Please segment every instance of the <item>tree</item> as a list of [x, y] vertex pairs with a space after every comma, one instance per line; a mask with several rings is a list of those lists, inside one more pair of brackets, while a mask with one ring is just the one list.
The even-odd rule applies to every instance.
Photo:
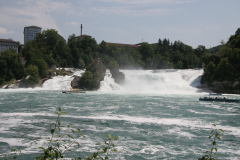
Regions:
[[152, 59], [154, 55], [154, 51], [152, 46], [150, 44], [146, 43], [142, 43], [140, 47], [139, 46], [138, 50], [142, 56], [142, 59], [145, 63], [146, 61], [147, 57], [148, 58]]
[[34, 62], [35, 65], [37, 66], [40, 78], [46, 78], [48, 74], [47, 69], [48, 71], [48, 66], [46, 62], [44, 61], [46, 60], [40, 59], [36, 59]]
[[0, 85], [2, 85], [5, 81], [5, 80], [7, 73], [8, 67], [7, 69], [7, 64], [6, 60], [0, 59], [0, 66], [1, 70], [0, 75]]
[[85, 66], [85, 64], [83, 60], [81, 59], [79, 59], [78, 66], [78, 68], [83, 69]]
[[79, 50], [77, 46], [77, 40], [75, 34], [73, 34], [69, 36], [68, 41], [68, 46], [70, 50], [70, 54], [71, 54], [73, 60], [72, 61], [73, 67], [77, 67], [78, 61], [80, 58], [80, 54]]
[[206, 50], [205, 46], [201, 45], [199, 45], [194, 51], [194, 53], [197, 57], [202, 58], [203, 56], [206, 51]]
[[217, 78], [221, 80], [234, 80], [234, 78], [237, 78], [235, 71], [231, 63], [229, 63], [228, 58], [223, 58], [219, 63], [217, 66], [216, 71]]
[[81, 88], [85, 88], [91, 90], [95, 88], [96, 87], [96, 83], [94, 83], [93, 78], [93, 74], [89, 71], [85, 71], [82, 75], [82, 76], [79, 81], [79, 85]]
[[14, 78], [19, 79], [21, 79], [24, 75], [24, 68], [21, 62], [20, 61], [18, 56], [14, 49], [10, 49], [2, 52], [1, 53], [0, 59], [2, 64], [1, 65], [1, 74], [2, 82], [7, 81], [9, 81]]
[[39, 76], [38, 67], [34, 65], [29, 65], [26, 70], [26, 72], [29, 76], [30, 74], [30, 77], [28, 77], [27, 82], [29, 86], [35, 86], [39, 81]]

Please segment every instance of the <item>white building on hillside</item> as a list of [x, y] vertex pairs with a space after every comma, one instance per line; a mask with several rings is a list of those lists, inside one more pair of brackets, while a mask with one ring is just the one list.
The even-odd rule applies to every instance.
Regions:
[[7, 50], [11, 48], [16, 50], [16, 53], [18, 53], [18, 42], [14, 41], [11, 39], [0, 39], [0, 52]]
[[42, 28], [35, 26], [27, 26], [29, 27], [24, 27], [24, 32], [23, 30], [24, 38], [24, 45], [26, 45], [26, 42], [30, 40], [34, 40], [35, 37], [37, 33], [41, 33], [41, 30]]

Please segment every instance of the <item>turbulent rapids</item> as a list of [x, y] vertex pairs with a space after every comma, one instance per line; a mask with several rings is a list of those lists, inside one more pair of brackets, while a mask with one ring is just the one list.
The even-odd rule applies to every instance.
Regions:
[[[200, 79], [204, 70], [200, 69], [176, 70], [170, 69], [166, 69], [164, 70], [121, 70], [125, 75], [125, 81], [124, 85], [119, 85], [115, 83], [113, 78], [112, 78], [111, 74], [108, 69], [103, 82], [102, 80], [101, 85], [99, 91], [109, 92], [116, 91], [114, 92], [147, 93], [180, 93], [178, 94], [185, 93], [195, 93], [200, 91], [196, 88], [200, 86]], [[73, 78], [72, 76], [59, 76], [47, 81], [43, 85], [43, 89], [60, 90], [71, 89], [70, 85]], [[78, 71], [73, 74], [80, 76], [85, 71]]]
[[[63, 154], [66, 159], [72, 159], [78, 157], [84, 158], [96, 151], [96, 143], [101, 143], [105, 141], [106, 135], [110, 135], [119, 137], [115, 144], [118, 151], [110, 154], [110, 159], [132, 160], [133, 159], [197, 159], [203, 156], [211, 144], [208, 138], [213, 127], [212, 124], [216, 124], [218, 129], [223, 129], [224, 133], [221, 136], [221, 140], [217, 142], [218, 146], [218, 153], [221, 159], [239, 159], [240, 155], [239, 149], [240, 128], [239, 130], [240, 108], [238, 103], [210, 102], [199, 101], [198, 99], [206, 93], [200, 93], [198, 88], [203, 70], [201, 69], [191, 69], [187, 70], [121, 70], [125, 75], [125, 81], [124, 85], [117, 85], [108, 70], [99, 90], [80, 94], [62, 94], [61, 90], [70, 89], [73, 76], [57, 76], [45, 82], [42, 88], [14, 89], [0, 89], [0, 160], [6, 155], [10, 153], [11, 148], [18, 148], [22, 151], [18, 159], [21, 160], [32, 159], [42, 153], [39, 147], [47, 147], [50, 134], [50, 130], [49, 126], [56, 121], [56, 115], [52, 113], [59, 107], [67, 114], [60, 116], [62, 132], [68, 124], [76, 128], [81, 129], [81, 134], [86, 137], [77, 140], [80, 146], [76, 145], [72, 146], [71, 151]], [[75, 71], [74, 74], [80, 76], [85, 71]]]

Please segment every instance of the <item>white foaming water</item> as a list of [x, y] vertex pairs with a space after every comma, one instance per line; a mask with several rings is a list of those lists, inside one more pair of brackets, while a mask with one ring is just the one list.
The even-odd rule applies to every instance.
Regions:
[[[169, 69], [165, 69], [163, 70], [121, 70], [125, 75], [125, 81], [123, 85], [118, 85], [120, 84], [115, 83], [109, 70], [107, 70], [104, 80], [100, 84], [101, 86], [99, 90], [101, 92], [113, 92], [111, 91], [119, 92], [142, 93], [150, 93], [179, 94], [194, 93], [199, 92], [198, 86], [200, 86], [200, 79], [202, 75], [203, 71], [202, 69], [175, 70]], [[56, 76], [49, 80], [48, 80], [43, 84], [42, 89], [51, 90], [67, 90], [71, 89], [71, 81], [75, 78], [72, 76]], [[75, 71], [73, 75], [81, 76], [84, 70]]]
[[121, 86], [117, 85], [109, 73], [106, 75], [104, 80], [101, 84], [100, 92], [101, 91], [121, 91], [137, 93], [175, 93], [173, 94], [180, 93], [194, 93], [199, 92], [198, 86], [200, 86], [200, 79], [204, 70], [200, 69], [176, 70], [169, 69], [165, 69], [163, 70], [122, 70], [122, 71], [125, 75], [125, 83]]
[[81, 76], [81, 74], [85, 71], [83, 70], [78, 70], [74, 72], [72, 76], [57, 76], [53, 77], [53, 78], [46, 81], [44, 83], [42, 87], [42, 89], [49, 90], [68, 90], [72, 89], [71, 85], [71, 81], [75, 78], [73, 77], [74, 75], [77, 76]]
[[123, 91], [123, 87], [114, 82], [114, 80], [109, 70], [107, 70], [104, 78], [104, 81], [101, 81], [100, 84], [101, 87], [100, 87], [99, 91]]

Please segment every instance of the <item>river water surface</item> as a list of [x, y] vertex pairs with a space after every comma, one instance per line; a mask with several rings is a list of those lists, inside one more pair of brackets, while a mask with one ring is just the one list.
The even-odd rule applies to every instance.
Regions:
[[[101, 83], [101, 87], [99, 91], [87, 92], [83, 94], [64, 94], [60, 91], [65, 89], [69, 82], [70, 77], [59, 77], [45, 82], [43, 88], [27, 89], [18, 89], [0, 90], [0, 158], [9, 153], [10, 148], [18, 147], [21, 151], [18, 159], [33, 159], [42, 152], [38, 147], [46, 147], [49, 141], [45, 138], [50, 136], [50, 131], [49, 127], [51, 123], [55, 123], [56, 119], [54, 112], [59, 106], [67, 114], [60, 117], [62, 129], [64, 130], [68, 124], [81, 129], [81, 133], [86, 137], [78, 139], [80, 146], [73, 146], [72, 151], [64, 153], [64, 157], [68, 158], [85, 157], [96, 151], [96, 143], [103, 143], [107, 134], [119, 137], [114, 143], [118, 152], [110, 153], [110, 159], [124, 159], [128, 160], [137, 159], [197, 159], [203, 156], [207, 150], [211, 147], [211, 142], [208, 138], [213, 127], [212, 124], [216, 124], [218, 129], [223, 129], [225, 133], [221, 133], [221, 140], [217, 141], [218, 154], [220, 159], [239, 159], [240, 155], [240, 103], [210, 102], [203, 102], [198, 100], [199, 97], [207, 94], [196, 88], [200, 85], [199, 81], [203, 70], [170, 70], [148, 71], [135, 71], [125, 70], [126, 82], [124, 86], [120, 86], [115, 84], [109, 73], [105, 76], [105, 80]], [[53, 84], [61, 85], [52, 87]], [[239, 98], [239, 94], [234, 96]]]

